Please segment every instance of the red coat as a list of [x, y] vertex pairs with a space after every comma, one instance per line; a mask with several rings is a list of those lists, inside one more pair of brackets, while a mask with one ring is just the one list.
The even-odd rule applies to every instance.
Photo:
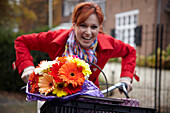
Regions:
[[[30, 66], [34, 66], [33, 61], [33, 59], [29, 51], [33, 50], [37, 50], [42, 52], [46, 52], [50, 56], [51, 60], [53, 60], [58, 56], [62, 56], [63, 53], [65, 49], [65, 45], [68, 38], [68, 35], [71, 29], [69, 30], [59, 29], [61, 30], [44, 32], [38, 34], [34, 33], [32, 34], [19, 36], [15, 41], [16, 56], [16, 60], [15, 64], [20, 74], [26, 67]], [[97, 37], [98, 41], [98, 44], [96, 52], [97, 52], [97, 58], [98, 60], [97, 65], [102, 69], [110, 58], [121, 57], [122, 57], [122, 68], [121, 77], [128, 77], [133, 78], [134, 69], [136, 64], [136, 50], [128, 44], [127, 44], [108, 35], [99, 33]], [[94, 65], [91, 66], [92, 74], [89, 79], [95, 83], [97, 85], [99, 84], [98, 77], [100, 70], [93, 66]]]

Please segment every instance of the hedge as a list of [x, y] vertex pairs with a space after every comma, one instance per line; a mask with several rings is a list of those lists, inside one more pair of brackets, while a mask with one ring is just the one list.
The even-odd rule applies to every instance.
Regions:
[[[38, 33], [43, 31], [47, 31], [49, 30], [48, 27], [44, 27], [40, 29], [40, 28], [28, 33], [18, 33], [16, 34], [14, 33], [10, 30], [5, 30], [5, 29], [0, 27], [0, 46], [1, 44], [0, 53], [0, 73], [1, 71], [0, 78], [1, 76], [0, 83], [0, 90], [7, 91], [16, 91], [16, 92], [20, 91], [20, 88], [26, 85], [22, 80], [20, 77], [19, 73], [18, 75], [18, 70], [13, 71], [12, 66], [12, 62], [15, 61], [15, 56], [14, 41], [19, 35], [28, 34], [33, 32]], [[47, 54], [36, 51], [31, 51], [31, 53], [34, 59], [34, 64], [37, 65], [40, 61], [45, 59], [50, 60]]]

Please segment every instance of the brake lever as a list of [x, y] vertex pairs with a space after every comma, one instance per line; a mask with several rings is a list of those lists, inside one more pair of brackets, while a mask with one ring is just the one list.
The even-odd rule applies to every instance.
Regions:
[[24, 86], [20, 88], [20, 91], [22, 91], [26, 90], [26, 86]]
[[108, 90], [106, 89], [101, 91], [103, 94], [107, 93], [107, 90], [108, 92], [113, 90], [117, 88], [118, 88], [125, 94], [126, 98], [129, 98], [127, 91], [127, 84], [124, 82], [120, 82], [118, 83], [117, 83], [114, 85], [108, 88]]
[[107, 89], [100, 91], [104, 94], [107, 93], [107, 90], [108, 92], [113, 90], [121, 86], [121, 83], [116, 83], [116, 84], [108, 88], [108, 90]]
[[122, 84], [123, 85], [119, 87], [120, 91], [121, 91], [125, 94], [126, 98], [129, 98], [127, 90], [128, 87], [126, 83], [125, 82], [121, 82]]

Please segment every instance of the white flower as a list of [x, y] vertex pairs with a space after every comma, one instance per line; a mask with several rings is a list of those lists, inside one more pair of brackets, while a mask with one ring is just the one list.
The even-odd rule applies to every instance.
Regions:
[[74, 64], [73, 57], [72, 56], [68, 56], [67, 58], [66, 56], [66, 60], [69, 62], [73, 62]]
[[40, 62], [39, 67], [38, 67], [34, 70], [35, 72], [35, 74], [39, 74], [40, 75], [44, 73], [45, 72], [47, 72], [51, 69], [49, 68], [53, 66], [52, 65], [56, 63], [55, 59], [54, 61], [44, 61]]

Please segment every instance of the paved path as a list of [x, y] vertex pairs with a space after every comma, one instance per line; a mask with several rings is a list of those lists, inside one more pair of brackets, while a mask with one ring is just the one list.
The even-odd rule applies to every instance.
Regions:
[[[141, 76], [140, 77], [140, 82], [138, 82], [135, 80], [133, 80], [133, 90], [129, 94], [130, 97], [136, 99], [140, 101], [140, 106], [153, 108], [154, 106], [154, 102], [155, 90], [154, 92], [155, 84], [155, 69], [151, 68], [143, 67], [136, 67], [135, 70], [137, 71], [137, 75]], [[165, 109], [165, 111], [169, 110], [170, 112], [170, 70], [162, 70], [161, 77], [161, 103], [162, 109]], [[107, 63], [104, 69], [103, 70], [105, 73], [108, 79], [109, 83], [115, 83], [119, 82], [120, 79], [121, 65], [120, 63]], [[125, 97], [124, 95], [120, 95], [115, 91], [113, 98], [121, 97], [121, 98]], [[159, 76], [159, 71], [157, 71], [157, 76]], [[159, 82], [157, 82], [157, 85], [159, 85]], [[157, 79], [158, 81], [160, 80], [158, 79]], [[101, 74], [100, 76], [102, 76]]]
[[28, 102], [25, 100], [25, 96], [27, 95], [17, 93], [5, 92], [0, 91], [0, 113], [36, 113], [36, 102]]

